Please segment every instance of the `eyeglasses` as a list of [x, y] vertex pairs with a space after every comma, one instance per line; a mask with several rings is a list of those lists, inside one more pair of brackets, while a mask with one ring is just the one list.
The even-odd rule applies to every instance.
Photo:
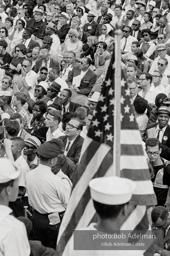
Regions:
[[43, 75], [47, 75], [49, 73], [45, 72], [41, 72], [43, 71], [39, 72]]
[[147, 151], [147, 154], [151, 156], [156, 156], [160, 153], [158, 152], [153, 152]]
[[166, 64], [159, 63], [158, 62], [158, 66], [162, 66], [162, 67]]
[[22, 64], [22, 67], [27, 68], [29, 66]]
[[0, 33], [5, 33], [5, 31], [0, 31]]
[[3, 82], [2, 83], [7, 84], [9, 83], [5, 81], [1, 81]]
[[129, 33], [130, 31], [129, 30], [127, 31], [128, 30], [123, 30], [124, 33]]
[[158, 39], [163, 40], [165, 38], [163, 37], [158, 37]]
[[66, 126], [67, 127], [71, 128], [69, 129], [75, 129], [73, 128], [77, 129], [79, 128], [69, 123], [67, 123]]
[[134, 26], [138, 26], [138, 24], [131, 24]]

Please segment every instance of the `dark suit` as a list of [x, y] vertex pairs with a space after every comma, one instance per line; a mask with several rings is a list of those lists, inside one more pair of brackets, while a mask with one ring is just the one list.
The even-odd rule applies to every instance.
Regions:
[[56, 31], [56, 35], [57, 33], [60, 39], [61, 43], [63, 43], [66, 37], [66, 34], [67, 36], [69, 29], [70, 31], [70, 26], [68, 24], [64, 24], [66, 25], [63, 25], [60, 29]]
[[[96, 81], [97, 77], [95, 73], [90, 69], [88, 69], [88, 70], [85, 74], [83, 78], [81, 79], [80, 86], [78, 87], [80, 91], [78, 93], [88, 96]], [[81, 71], [82, 70], [78, 67], [75, 67], [69, 74], [67, 82], [71, 84], [72, 84], [73, 80], [73, 77], [77, 77], [76, 76], [80, 75]]]
[[31, 19], [27, 21], [27, 28], [31, 28], [33, 31], [33, 35], [34, 35], [38, 38], [42, 39], [43, 38], [45, 34], [45, 30], [46, 26], [45, 22], [44, 22], [41, 20], [37, 22], [36, 22], [34, 18]]
[[170, 160], [170, 125], [167, 125], [165, 132], [164, 132], [161, 144], [162, 151], [161, 153], [161, 157], [165, 159]]
[[[35, 64], [34, 70], [37, 74], [42, 66], [43, 60], [44, 59], [38, 59]], [[59, 63], [55, 60], [51, 58], [50, 57], [50, 61], [49, 68], [55, 68], [59, 69]]]
[[95, 21], [90, 22], [92, 23], [86, 23], [83, 28], [83, 31], [88, 33], [93, 36], [95, 35], [96, 29], [98, 25]]
[[[67, 155], [67, 157], [75, 163], [78, 163], [81, 151], [82, 145], [84, 140], [80, 135], [78, 136], [77, 137], [69, 149]], [[67, 136], [60, 136], [62, 137], [59, 137], [63, 142], [65, 148], [67, 141]]]
[[[38, 46], [39, 47], [40, 46], [39, 43], [31, 39], [27, 47], [26, 47], [28, 52], [31, 52], [33, 48]], [[27, 40], [24, 42], [23, 41], [24, 46]]]

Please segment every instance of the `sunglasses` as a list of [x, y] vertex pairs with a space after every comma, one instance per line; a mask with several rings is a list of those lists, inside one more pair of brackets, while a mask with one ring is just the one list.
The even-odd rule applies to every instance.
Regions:
[[22, 51], [19, 49], [14, 50], [17, 52], [18, 52]]
[[1, 81], [3, 82], [2, 83], [7, 84], [9, 83], [5, 81]]
[[39, 72], [43, 75], [47, 75], [49, 73], [45, 72], [41, 72], [43, 71]]
[[163, 67], [165, 64], [159, 63], [158, 64], [158, 65]]
[[28, 149], [34, 149], [36, 148], [26, 145], [25, 144], [25, 148]]
[[142, 35], [145, 37], [146, 37], [149, 35], [147, 34]]
[[130, 31], [124, 30], [122, 31], [125, 33], [130, 33]]
[[5, 31], [0, 31], [0, 33], [5, 33]]
[[131, 24], [134, 26], [138, 26], [138, 24]]
[[[35, 92], [41, 92], [41, 90], [37, 89], [35, 89]], [[37, 110], [32, 110], [35, 111]]]
[[163, 40], [165, 38], [161, 37], [158, 37], [158, 39]]

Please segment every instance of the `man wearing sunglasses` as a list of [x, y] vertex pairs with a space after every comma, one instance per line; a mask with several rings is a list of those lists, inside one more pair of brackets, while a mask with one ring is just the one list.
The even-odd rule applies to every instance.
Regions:
[[154, 56], [154, 54], [156, 50], [156, 46], [154, 42], [151, 40], [150, 33], [150, 29], [145, 29], [143, 30], [142, 31], [142, 36], [144, 41], [143, 42], [140, 47], [143, 51], [143, 52], [147, 58], [154, 59], [155, 54]]
[[154, 59], [154, 60], [151, 65], [151, 67], [149, 71], [150, 74], [152, 75], [155, 70], [158, 70], [158, 63], [161, 57], [162, 58], [166, 58], [168, 62], [168, 66], [167, 68], [169, 71], [170, 67], [170, 56], [168, 55], [167, 54], [167, 49], [165, 44], [158, 44], [156, 48], [158, 55], [158, 57]]
[[136, 41], [136, 38], [132, 36], [131, 35], [132, 30], [131, 27], [127, 26], [124, 26], [123, 31], [123, 36], [121, 40], [121, 49], [123, 53], [126, 53], [131, 51], [131, 46], [133, 41]]

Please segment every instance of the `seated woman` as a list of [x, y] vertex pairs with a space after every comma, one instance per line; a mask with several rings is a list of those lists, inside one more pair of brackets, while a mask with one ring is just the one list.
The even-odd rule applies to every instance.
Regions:
[[46, 95], [47, 95], [48, 83], [44, 81], [42, 81], [37, 85], [36, 86], [34, 92], [34, 96], [36, 100], [37, 102], [37, 100], [41, 100], [45, 101]]
[[11, 45], [10, 45], [12, 53], [16, 45], [21, 43], [23, 38], [22, 37], [24, 30], [25, 24], [24, 20], [20, 19], [19, 18], [16, 22], [16, 25], [12, 34], [11, 35], [10, 37], [9, 35], [9, 40], [11, 40]]
[[112, 50], [112, 46], [113, 46], [114, 39], [113, 37], [109, 35], [110, 31], [114, 30], [113, 29], [113, 27], [109, 24], [103, 24], [101, 29], [102, 33], [99, 37], [98, 40], [99, 41], [105, 42], [107, 45], [107, 50], [110, 51]]
[[32, 109], [33, 114], [33, 117], [30, 123], [31, 129], [31, 134], [35, 134], [33, 133], [42, 127], [45, 127], [45, 120], [44, 115], [47, 110], [47, 104], [42, 100], [38, 100], [40, 101], [36, 101], [33, 105], [33, 111]]
[[146, 73], [148, 72], [150, 67], [150, 62], [146, 59], [148, 58], [144, 57], [142, 49], [138, 48], [140, 49], [136, 49], [135, 54], [136, 58], [137, 56], [138, 62], [137, 66], [140, 71]]
[[110, 59], [111, 57], [110, 53], [107, 50], [107, 44], [104, 42], [98, 42], [97, 49], [94, 55], [94, 65], [96, 69], [95, 72], [98, 77], [101, 76], [105, 68], [105, 66]]
[[150, 12], [145, 12], [144, 17], [144, 22], [141, 26], [140, 29], [141, 31], [145, 29], [151, 29], [151, 28], [153, 25], [152, 20], [152, 16]]
[[12, 95], [12, 91], [11, 87], [12, 83], [12, 78], [9, 76], [5, 75], [2, 79], [2, 82], [0, 88], [0, 96], [4, 95], [5, 96], [10, 96]]
[[65, 40], [63, 47], [63, 52], [70, 51], [74, 52], [75, 53], [77, 57], [79, 57], [82, 50], [83, 43], [78, 39], [79, 35], [78, 31], [75, 29], [70, 29], [68, 33], [68, 37]]
[[82, 52], [80, 57], [82, 58], [86, 56], [90, 57], [92, 60], [93, 62], [94, 60], [94, 55], [96, 51], [97, 45], [98, 41], [96, 36], [88, 36], [87, 39], [87, 43], [83, 45], [83, 49], [82, 47], [83, 52]]
[[25, 58], [26, 52], [27, 52], [26, 48], [24, 44], [19, 44], [15, 46], [15, 49], [12, 60], [11, 61], [10, 68], [13, 74], [19, 74], [20, 72], [22, 63]]

